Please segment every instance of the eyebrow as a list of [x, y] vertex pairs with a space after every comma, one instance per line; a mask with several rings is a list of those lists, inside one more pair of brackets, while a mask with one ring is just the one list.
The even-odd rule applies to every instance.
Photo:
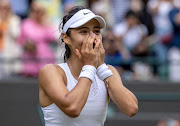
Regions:
[[94, 28], [101, 28], [99, 26], [95, 26]]
[[[86, 29], [90, 29], [87, 27], [81, 27], [76, 30]], [[94, 26], [96, 27], [92, 27], [95, 28], [101, 28], [98, 26]]]

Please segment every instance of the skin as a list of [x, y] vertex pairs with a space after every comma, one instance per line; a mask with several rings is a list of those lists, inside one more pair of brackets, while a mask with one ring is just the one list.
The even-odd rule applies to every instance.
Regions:
[[48, 27], [50, 25], [49, 18], [46, 11], [45, 7], [43, 6], [41, 2], [37, 1], [33, 1], [31, 5], [30, 13], [29, 17], [34, 20], [37, 24], [43, 25]]
[[11, 12], [11, 10], [9, 2], [8, 2], [4, 0], [0, 1], [0, 19], [4, 21], [7, 21], [9, 16], [10, 16]]
[[[66, 75], [63, 70], [59, 66], [51, 64], [44, 66], [41, 70], [39, 74], [39, 95], [40, 105], [43, 107], [47, 106], [53, 103], [55, 103], [64, 113], [70, 117], [78, 117], [85, 104], [87, 100], [91, 85], [91, 80], [83, 77], [78, 80], [78, 77], [83, 65], [91, 65], [97, 68], [99, 66], [104, 63], [104, 56], [105, 52], [102, 43], [102, 37], [100, 31], [99, 24], [94, 18], [92, 20], [80, 27], [79, 28], [71, 29], [71, 35], [70, 37], [63, 33], [62, 37], [65, 43], [68, 44], [71, 50], [71, 56], [68, 61], [69, 67], [74, 77], [78, 82], [74, 89], [70, 93], [66, 87], [67, 81]], [[109, 85], [108, 90], [110, 98], [114, 101], [122, 112], [128, 116], [132, 116], [136, 114], [138, 110], [137, 100], [135, 96], [127, 89], [123, 85], [119, 74], [115, 68], [111, 66], [109, 66], [113, 73], [111, 77], [105, 79], [109, 79]], [[95, 47], [93, 49], [93, 43], [95, 43]]]

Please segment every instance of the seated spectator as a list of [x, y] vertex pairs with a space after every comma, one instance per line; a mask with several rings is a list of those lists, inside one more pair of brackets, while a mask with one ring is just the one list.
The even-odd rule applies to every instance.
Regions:
[[1, 0], [0, 3], [0, 70], [0, 76], [8, 76], [16, 74], [20, 71], [20, 63], [19, 61], [13, 59], [20, 57], [20, 52], [21, 54], [20, 48], [18, 45], [16, 40], [20, 32], [20, 23], [21, 21], [19, 17], [12, 13], [11, 9], [10, 4], [9, 2], [5, 0]]
[[23, 75], [36, 77], [38, 74], [42, 66], [49, 63], [54, 63], [55, 59], [54, 58], [54, 53], [52, 49], [50, 48], [50, 44], [51, 42], [55, 42], [55, 30], [52, 28], [50, 23], [46, 14], [46, 10], [45, 9], [40, 2], [36, 1], [34, 1], [33, 3], [32, 1], [31, 8], [29, 18], [23, 20], [21, 27], [21, 33], [19, 37], [19, 43], [22, 47], [24, 51], [22, 56], [23, 58], [23, 68], [21, 73], [23, 74]]
[[138, 14], [130, 10], [130, 11], [127, 12], [125, 19], [125, 21], [121, 23], [114, 27], [114, 32], [115, 34], [118, 38], [123, 44], [122, 45], [129, 51], [132, 56], [142, 56], [142, 55], [146, 56], [147, 54], [147, 43], [143, 40], [146, 38], [147, 34], [147, 27], [146, 29], [145, 25], [141, 24], [139, 19]]
[[157, 126], [180, 126], [180, 120], [175, 118], [170, 118], [168, 119], [162, 119], [158, 122]]
[[148, 9], [147, 4], [149, 0], [131, 0], [131, 7], [130, 5], [131, 10], [137, 13], [139, 13], [139, 17], [142, 24], [144, 24], [147, 28], [148, 32], [148, 36], [153, 35], [154, 33], [154, 23], [152, 19], [152, 16]]
[[177, 81], [180, 82], [180, 73], [179, 75], [180, 67], [180, 6], [178, 6], [174, 7], [170, 12], [169, 15], [171, 23], [172, 23], [174, 36], [173, 37], [172, 43], [171, 44], [171, 48], [168, 53], [169, 65], [169, 79], [173, 81]]
[[[148, 32], [146, 26], [141, 23], [139, 17], [138, 13], [133, 12], [135, 11], [129, 10], [126, 15], [125, 20], [125, 21], [121, 23], [114, 27], [114, 32], [115, 34], [118, 38], [121, 48], [125, 48], [123, 49], [127, 51], [126, 52], [129, 52], [130, 56], [134, 59], [133, 60], [137, 61], [136, 63], [134, 62], [129, 66], [132, 66], [130, 70], [134, 72], [134, 75], [138, 75], [138, 77], [135, 77], [135, 79], [151, 79], [148, 77], [151, 77], [152, 73], [150, 66], [145, 62], [144, 64], [144, 58], [148, 58], [147, 57], [149, 54], [148, 44], [146, 40], [145, 42]], [[140, 75], [138, 73], [138, 72], [141, 68], [143, 70], [147, 69], [147, 70], [143, 72], [148, 72]], [[129, 53], [125, 53], [127, 54]], [[143, 77], [141, 76], [143, 75]], [[139, 62], [140, 61], [142, 62]], [[147, 76], [144, 76], [145, 75]]]
[[131, 58], [129, 54], [126, 54], [125, 50], [122, 48], [120, 47], [122, 47], [118, 41], [117, 37], [116, 37], [111, 29], [107, 29], [109, 30], [104, 30], [106, 31], [103, 36], [103, 44], [105, 51], [105, 63], [112, 65], [116, 68], [121, 75], [125, 73], [123, 72], [128, 69], [129, 70], [130, 68], [129, 63]]
[[169, 19], [169, 17], [168, 15], [173, 6], [173, 0], [150, 0], [148, 3], [148, 7], [153, 17], [153, 19], [155, 27], [155, 42], [153, 46], [156, 58], [157, 68], [158, 77], [159, 76], [162, 78], [167, 78], [168, 74], [167, 69], [167, 53], [170, 47], [170, 44], [172, 40], [172, 25]]

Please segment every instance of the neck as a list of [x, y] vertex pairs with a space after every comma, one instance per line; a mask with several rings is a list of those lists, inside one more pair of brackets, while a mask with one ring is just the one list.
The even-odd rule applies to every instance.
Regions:
[[79, 59], [78, 60], [77, 56], [71, 56], [68, 61], [69, 62], [67, 62], [71, 71], [71, 72], [75, 79], [78, 79], [79, 76], [82, 68], [83, 66], [83, 65]]

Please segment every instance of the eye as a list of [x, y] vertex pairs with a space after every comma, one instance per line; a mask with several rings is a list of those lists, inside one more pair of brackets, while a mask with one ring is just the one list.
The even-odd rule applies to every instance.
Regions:
[[96, 34], [100, 34], [100, 30], [94, 30], [95, 35]]
[[89, 31], [86, 30], [81, 30], [80, 33], [85, 34]]

